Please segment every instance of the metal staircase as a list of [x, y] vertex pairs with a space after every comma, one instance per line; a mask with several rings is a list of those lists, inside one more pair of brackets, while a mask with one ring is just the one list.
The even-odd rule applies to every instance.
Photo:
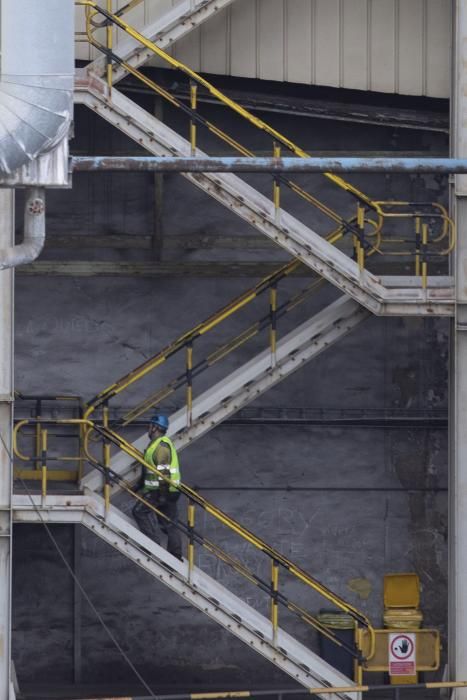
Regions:
[[[171, 417], [171, 434], [178, 449], [187, 446], [340, 339], [370, 315], [453, 315], [452, 279], [427, 276], [428, 224], [423, 224], [425, 212], [414, 216], [421, 231], [416, 252], [421, 273], [412, 279], [378, 277], [364, 267], [367, 251], [381, 252], [380, 222], [376, 222], [375, 231], [368, 237], [366, 211], [373, 208], [384, 219], [383, 208], [339, 178], [330, 178], [359, 200], [357, 217], [346, 221], [330, 212], [338, 228], [326, 239], [280, 206], [279, 181], [275, 181], [272, 201], [238, 177], [230, 175], [186, 174], [187, 179], [283, 248], [296, 259], [255, 289], [254, 294], [270, 289], [270, 314], [227, 345], [230, 352], [270, 323], [270, 346], [193, 399], [193, 341], [232, 313], [223, 312], [181, 337], [169, 348], [96, 397], [80, 419], [26, 420], [21, 423], [33, 425], [37, 452], [31, 461], [41, 474], [41, 495], [13, 495], [12, 505], [14, 523], [45, 523], [82, 525], [126, 557], [306, 688], [341, 686], [340, 691], [322, 697], [357, 698], [361, 695], [350, 690], [353, 683], [277, 624], [279, 606], [348, 651], [348, 646], [316, 619], [309, 609], [315, 605], [311, 597], [304, 606], [286, 596], [300, 584], [354, 618], [357, 649], [350, 648], [355, 660], [356, 677], [361, 680], [363, 663], [375, 653], [375, 631], [366, 616], [185, 484], [178, 487], [188, 500], [188, 522], [175, 521], [188, 539], [188, 558], [180, 562], [139, 531], [130, 518], [109, 503], [111, 494], [123, 490], [140, 501], [145, 499], [131, 490], [131, 484], [144, 462], [141, 452], [147, 440], [145, 435], [131, 445], [110, 425], [108, 400], [181, 349], [187, 352], [187, 372], [131, 411], [122, 424], [123, 428], [187, 382], [187, 403]], [[107, 30], [108, 52], [77, 75], [75, 101], [84, 104], [155, 155], [203, 156], [196, 144], [193, 114], [189, 141], [147, 113], [113, 87], [114, 83], [154, 56], [152, 41], [165, 48], [234, 0], [184, 0], [143, 31], [148, 35], [141, 50], [138, 32], [130, 31], [128, 40], [120, 45], [120, 58], [112, 53], [112, 24], [142, 1], [132, 0], [121, 11], [92, 26]], [[279, 340], [277, 336], [277, 282], [296, 268], [299, 260], [345, 294]], [[83, 495], [51, 495], [47, 493], [48, 461], [62, 459], [47, 453], [47, 428], [48, 424], [79, 428], [79, 456], [62, 458], [77, 461], [87, 460], [94, 469], [81, 481]], [[271, 616], [270, 620], [195, 565], [195, 545], [204, 548], [270, 597]], [[266, 555], [272, 579], [268, 580], [225, 551], [195, 527], [195, 505], [255, 549], [255, 555]], [[348, 233], [353, 237], [355, 260], [333, 245]], [[445, 215], [441, 211], [442, 228], [433, 238], [434, 244], [449, 234]], [[227, 352], [225, 346], [200, 363], [204, 366], [223, 358]], [[230, 304], [231, 309], [241, 308], [252, 295], [247, 293]], [[324, 210], [313, 196], [292, 185], [300, 196]], [[191, 109], [196, 111], [196, 92], [191, 93]], [[299, 157], [301, 151], [288, 141], [288, 147]], [[279, 571], [285, 571], [283, 587], [279, 588]], [[206, 126], [225, 139], [225, 135], [205, 121]], [[104, 486], [104, 499], [95, 493]], [[293, 298], [285, 313], [298, 302]], [[86, 0], [87, 9], [98, 6]], [[237, 141], [226, 140], [238, 150]], [[111, 446], [119, 451], [111, 458]], [[94, 456], [99, 448], [103, 457]]]
[[[276, 357], [273, 363], [270, 349], [265, 350], [213, 386], [194, 400], [190, 413], [191, 421], [187, 426], [187, 406], [183, 407], [170, 417], [170, 435], [179, 451], [201, 437], [227, 418], [254, 400], [342, 338], [370, 315], [368, 311], [356, 302], [344, 296], [340, 298], [292, 331], [277, 343]], [[140, 467], [135, 465], [131, 456], [124, 452], [118, 452], [111, 461], [112, 470], [131, 482], [139, 477]], [[92, 471], [82, 479], [82, 487], [97, 491], [103, 487], [103, 477], [98, 472]], [[146, 433], [133, 443], [134, 447], [143, 452], [147, 443]], [[112, 488], [114, 494], [121, 488], [117, 483]]]
[[[391, 281], [391, 287], [366, 270], [361, 270], [356, 262], [282, 208], [278, 215], [274, 203], [239, 177], [229, 174], [208, 174], [187, 173], [183, 176], [197, 186], [308, 266], [317, 273], [374, 313], [380, 315], [452, 315], [452, 281], [441, 287], [431, 277], [425, 290], [420, 283], [409, 287], [403, 277]], [[78, 77], [75, 87], [75, 102], [87, 106], [154, 155], [174, 155], [185, 157], [192, 155], [191, 144], [165, 124], [158, 120], [114, 88], [110, 92], [105, 82], [96, 76]], [[196, 155], [205, 155], [200, 149], [196, 149]]]
[[[191, 406], [182, 408], [171, 417], [172, 434], [179, 449], [201, 436], [228, 416], [258, 396], [345, 333], [367, 314], [360, 312], [358, 305], [376, 314], [393, 315], [451, 315], [453, 301], [451, 277], [428, 277], [426, 262], [424, 270], [425, 277], [379, 278], [362, 267], [365, 254], [355, 235], [355, 223], [364, 229], [367, 222], [365, 208], [359, 205], [356, 221], [347, 222], [291, 182], [287, 184], [339, 224], [339, 228], [326, 239], [280, 207], [280, 196], [276, 182], [272, 201], [238, 177], [230, 174], [186, 173], [186, 178], [278, 244], [353, 299], [343, 298], [279, 342], [276, 364], [270, 362], [270, 353], [265, 351], [197, 398]], [[299, 157], [303, 152], [290, 141], [228, 99], [204, 79], [160, 50], [164, 44], [162, 24], [168, 28], [178, 21], [174, 16], [160, 21], [157, 27], [147, 27], [141, 34], [119, 18], [95, 8], [95, 14], [88, 12], [88, 22], [102, 14], [101, 26], [106, 23], [123, 30], [126, 44], [120, 44], [118, 56], [112, 52], [112, 46], [102, 47], [89, 30], [90, 43], [105, 52], [104, 62], [94, 62], [76, 80], [75, 101], [85, 105], [155, 155], [200, 156], [205, 155], [196, 145], [196, 113], [191, 109], [190, 141], [186, 139], [148, 113], [113, 87], [113, 82], [129, 72], [165, 99], [172, 100], [167, 91], [139, 72], [136, 67], [153, 56], [164, 57], [171, 66], [179, 69], [255, 126], [276, 137]], [[386, 216], [382, 202], [374, 202], [340, 178], [329, 176], [336, 184], [352, 194], [360, 202]], [[333, 245], [342, 238], [348, 225], [352, 227], [356, 255], [354, 260]], [[112, 467], [120, 474], [132, 477], [128, 455], [123, 453], [114, 457]], [[247, 149], [205, 120], [205, 126], [244, 155], [248, 155]], [[89, 488], [97, 488], [102, 480], [93, 472], [82, 482]], [[196, 93], [192, 86], [191, 107], [196, 109]], [[134, 443], [139, 449], [144, 445], [145, 436]], [[206, 11], [214, 11], [213, 3], [204, 3]], [[101, 79], [107, 65], [107, 82]], [[157, 46], [150, 41], [157, 36]], [[185, 108], [175, 100], [175, 107]], [[419, 219], [419, 233], [423, 227]]]
[[[329, 281], [374, 313], [380, 315], [452, 315], [453, 302], [452, 279], [436, 280], [428, 275], [428, 256], [445, 256], [452, 250], [455, 240], [455, 231], [445, 209], [437, 203], [386, 202], [374, 200], [340, 177], [327, 173], [323, 175], [349, 195], [357, 205], [355, 218], [345, 218], [292, 181], [282, 178], [274, 179], [273, 198], [269, 199], [238, 177], [231, 175], [186, 173], [185, 177]], [[90, 43], [104, 54], [107, 82], [101, 79], [104, 64], [93, 64], [77, 76], [75, 101], [84, 104], [122, 131], [154, 155], [206, 156], [196, 145], [198, 126], [202, 126], [243, 156], [253, 155], [234, 138], [197, 112], [197, 89], [204, 89], [215, 99], [274, 140], [274, 155], [280, 156], [280, 145], [299, 157], [307, 156], [306, 152], [285, 136], [226, 96], [204, 78], [162, 50], [159, 45], [124, 21], [118, 13], [113, 14], [86, 0], [87, 36]], [[409, 241], [403, 239], [385, 238], [384, 225], [392, 220], [414, 223], [413, 239], [409, 253], [415, 264], [415, 275], [407, 278], [379, 278], [364, 268], [367, 255], [384, 255], [386, 243], [393, 247]], [[187, 114], [190, 120], [190, 140], [185, 139], [113, 88], [114, 80], [128, 72], [156, 94]], [[134, 62], [135, 43], [139, 48], [139, 65], [149, 58], [157, 57], [185, 74], [191, 82], [189, 107], [138, 70]], [[330, 240], [326, 240], [280, 206], [280, 189], [282, 183], [339, 226]], [[331, 245], [347, 234], [353, 238], [355, 260]], [[128, 47], [116, 54], [113, 50], [112, 28], [123, 31]], [[96, 28], [107, 26], [107, 45], [100, 43], [95, 34]], [[399, 261], [404, 253], [399, 249], [390, 251]], [[430, 235], [430, 222], [435, 220], [438, 226]], [[207, 1], [205, 10], [215, 11], [213, 5]], [[148, 34], [154, 37], [154, 28], [147, 27]]]
[[[122, 490], [141, 502], [143, 497], [132, 490], [132, 483], [144, 464], [142, 453], [147, 441], [146, 435], [129, 444], [119, 431], [185, 385], [187, 403], [171, 417], [171, 436], [180, 451], [346, 335], [372, 313], [380, 315], [452, 315], [453, 306], [452, 279], [427, 276], [428, 225], [425, 212], [416, 215], [418, 275], [408, 278], [380, 278], [365, 268], [366, 255], [382, 252], [382, 220], [389, 215], [381, 202], [374, 202], [340, 178], [326, 175], [357, 200], [357, 215], [347, 221], [293, 183], [286, 182], [295, 192], [332, 219], [337, 228], [325, 238], [280, 206], [279, 180], [275, 180], [272, 200], [235, 175], [186, 173], [187, 179], [286, 250], [295, 259], [163, 350], [92, 399], [79, 419], [23, 420], [16, 428], [32, 424], [37, 452], [31, 462], [41, 470], [42, 495], [14, 495], [13, 516], [15, 523], [56, 523], [81, 524], [306, 687], [349, 687], [353, 683], [278, 625], [278, 609], [281, 605], [303, 622], [343, 646], [335, 634], [325, 629], [307, 608], [287, 598], [288, 577], [279, 590], [279, 569], [293, 579], [293, 591], [299, 582], [354, 618], [358, 640], [369, 640], [367, 659], [374, 655], [375, 634], [368, 618], [184, 483], [177, 488], [188, 498], [188, 522], [175, 521], [188, 540], [188, 559], [180, 562], [140, 532], [131, 519], [109, 503], [112, 494]], [[92, 31], [105, 28], [107, 36], [106, 54], [76, 75], [75, 102], [85, 105], [155, 155], [200, 156], [205, 155], [196, 145], [196, 91], [191, 87], [189, 141], [135, 104], [112, 85], [129, 72], [169, 101], [169, 93], [138, 71], [139, 66], [213, 14], [234, 0], [184, 0], [145, 30], [146, 38], [121, 21], [121, 17], [141, 2], [133, 0], [114, 16], [86, 0], [87, 26], [90, 43], [99, 48]], [[345, 294], [283, 337], [277, 339], [277, 318], [308, 297], [309, 289], [278, 308], [276, 284], [303, 263], [321, 277], [335, 286]], [[80, 481], [85, 495], [51, 495], [47, 493], [47, 423], [79, 429], [79, 456], [66, 459], [87, 461], [94, 469]], [[270, 313], [221, 348], [193, 364], [193, 342], [267, 289], [270, 294]], [[181, 350], [186, 354], [186, 371], [114, 423], [110, 422], [109, 401]], [[269, 596], [271, 609], [270, 621], [194, 564], [195, 545], [203, 547]], [[268, 582], [195, 529], [195, 505], [255, 549], [255, 553], [267, 556], [272, 578]], [[269, 330], [270, 346], [193, 398], [193, 377], [265, 328]], [[172, 65], [181, 69], [242, 116], [286, 145], [298, 157], [305, 152], [217, 92], [209, 83], [173, 59]], [[249, 153], [239, 143], [203, 118], [203, 125], [244, 155]], [[430, 241], [435, 244], [447, 236], [452, 246], [447, 217], [440, 208], [441, 227]], [[119, 45], [119, 57], [112, 50], [112, 24], [129, 35]], [[334, 245], [347, 234], [353, 239], [354, 260]], [[357, 677], [361, 679], [364, 656], [360, 648], [354, 653]], [[334, 695], [344, 699], [358, 696], [342, 690]], [[19, 450], [15, 428], [15, 454], [23, 460]], [[370, 210], [376, 213], [376, 221], [366, 217]], [[95, 493], [103, 486], [104, 499]], [[177, 100], [175, 106], [185, 109]]]
[[[159, 581], [197, 608], [305, 687], [348, 687], [353, 685], [352, 681], [337, 671], [317, 655], [279, 627], [274, 633], [270, 621], [196, 566], [191, 571], [187, 560], [180, 562], [161, 547], [148, 538], [135, 527], [132, 520], [113, 506], [106, 510], [104, 500], [95, 494], [88, 492], [83, 496], [62, 496], [48, 495], [45, 501], [39, 496], [14, 495], [12, 504], [14, 523], [81, 524]], [[340, 698], [354, 698], [360, 695], [339, 693]]]
[[[33, 427], [33, 440], [41, 457], [32, 456], [32, 462], [41, 470], [42, 496], [16, 494], [13, 506], [15, 522], [82, 524], [261, 654], [306, 687], [348, 687], [353, 684], [278, 625], [278, 606], [283, 606], [308, 626], [330, 636], [310, 610], [316, 608], [316, 599], [304, 607], [288, 597], [289, 584], [294, 583], [290, 590], [296, 593], [296, 584], [308, 586], [307, 591], [316, 593], [354, 618], [356, 625], [370, 642], [364, 657], [352, 648], [360, 675], [362, 660], [372, 653], [374, 638], [373, 628], [366, 617], [302, 569], [184, 483], [177, 487], [188, 500], [188, 516], [186, 525], [179, 519], [176, 525], [188, 539], [187, 561], [180, 562], [137, 530], [132, 520], [110, 504], [111, 492], [122, 491], [141, 501], [143, 497], [132, 490], [131, 479], [144, 463], [150, 470], [138, 448], [144, 437], [134, 445], [123, 439], [119, 426], [110, 426], [108, 400], [141, 378], [178, 350], [187, 347], [192, 351], [193, 339], [202, 335], [268, 289], [274, 302], [278, 282], [297, 268], [298, 262], [292, 261], [195, 328], [178, 339], [166, 349], [97, 396], [88, 406], [82, 419], [27, 419], [16, 423], [14, 445], [16, 456], [22, 459], [18, 446], [18, 432], [27, 425]], [[343, 336], [370, 315], [366, 309], [348, 297], [341, 297], [276, 343], [272, 325], [270, 329], [271, 346], [172, 417], [173, 426], [177, 431], [175, 441], [179, 448], [198, 438], [219, 422], [284, 378]], [[79, 428], [83, 437], [78, 457], [68, 456], [63, 459], [73, 460], [84, 458], [94, 469], [81, 483], [85, 496], [53, 495], [47, 494], [48, 425], [56, 425], [58, 438], [62, 427], [70, 437], [70, 427]], [[270, 597], [271, 613], [270, 621], [194, 565], [196, 545], [202, 547]], [[259, 569], [252, 569], [213, 542], [195, 527], [195, 505], [203, 511], [203, 528], [208, 529], [207, 516], [216, 518], [216, 532], [219, 525], [229, 528], [230, 535], [240, 536], [244, 543], [254, 548], [257, 556], [266, 556], [272, 569], [270, 582], [258, 576]], [[292, 309], [322, 283], [315, 281], [303, 291], [272, 310], [273, 317], [267, 316], [227, 343], [227, 347], [237, 348], [242, 341]], [[126, 423], [155, 403], [152, 395], [129, 413]], [[104, 481], [104, 500], [94, 493]], [[284, 586], [279, 589], [279, 569], [285, 572]], [[110, 457], [112, 448], [120, 451], [112, 462]], [[343, 645], [333, 634], [330, 638], [338, 645]], [[335, 693], [343, 698], [348, 696], [343, 690]], [[133, 471], [128, 468], [136, 463], [139, 469]], [[102, 409], [102, 421], [98, 416]]]

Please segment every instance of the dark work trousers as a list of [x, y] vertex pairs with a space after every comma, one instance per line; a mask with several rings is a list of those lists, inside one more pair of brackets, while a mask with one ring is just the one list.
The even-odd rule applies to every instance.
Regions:
[[145, 499], [170, 519], [170, 521], [155, 512], [147, 505], [143, 501], [138, 501], [132, 509], [133, 516], [142, 532], [156, 543], [160, 545], [159, 532], [159, 528], [168, 535], [167, 550], [174, 556], [180, 559], [182, 558], [182, 551], [180, 531], [174, 523], [178, 518], [178, 509], [177, 504], [180, 494], [179, 492], [171, 492], [165, 497], [161, 498], [159, 490], [150, 491], [143, 495]]

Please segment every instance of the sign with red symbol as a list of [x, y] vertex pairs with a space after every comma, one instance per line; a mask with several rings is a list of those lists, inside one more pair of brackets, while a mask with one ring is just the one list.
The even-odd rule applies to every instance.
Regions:
[[389, 649], [389, 675], [405, 676], [403, 675], [411, 676], [416, 674], [416, 635], [409, 633], [393, 633], [388, 635]]

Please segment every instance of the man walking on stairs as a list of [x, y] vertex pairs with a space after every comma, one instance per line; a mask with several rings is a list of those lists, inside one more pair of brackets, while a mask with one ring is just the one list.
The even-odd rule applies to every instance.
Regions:
[[180, 493], [176, 485], [180, 484], [180, 473], [178, 455], [172, 442], [166, 435], [169, 426], [169, 422], [166, 416], [156, 414], [150, 420], [148, 431], [150, 442], [144, 454], [144, 460], [169, 478], [173, 482], [169, 484], [155, 473], [143, 466], [143, 476], [144, 484], [141, 495], [159, 511], [171, 520], [167, 520], [161, 515], [157, 514], [144, 502], [138, 501], [131, 511], [141, 531], [158, 544], [160, 544], [158, 527], [168, 536], [167, 551], [182, 561], [180, 532], [174, 523], [177, 521], [178, 515], [177, 503]]

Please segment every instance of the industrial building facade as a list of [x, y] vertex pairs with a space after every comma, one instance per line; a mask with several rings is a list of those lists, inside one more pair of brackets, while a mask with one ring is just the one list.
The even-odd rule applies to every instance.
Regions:
[[[341, 699], [365, 696], [361, 684], [396, 686], [437, 681], [455, 685], [445, 691], [462, 700], [467, 679], [465, 561], [465, 340], [465, 58], [467, 2], [437, 0], [44, 0], [39, 14], [35, 0], [0, 0], [1, 34], [0, 119], [1, 294], [0, 483], [0, 700], [24, 697], [154, 696], [226, 691], [260, 692], [331, 687]], [[147, 459], [147, 424], [156, 414], [166, 416], [182, 470], [176, 527], [182, 537], [182, 562], [166, 550], [167, 515], [151, 505], [161, 543], [141, 533], [132, 515], [135, 504], [148, 501], [141, 477], [158, 474], [160, 494], [172, 481]], [[18, 52], [16, 37], [20, 26], [26, 49]]]

